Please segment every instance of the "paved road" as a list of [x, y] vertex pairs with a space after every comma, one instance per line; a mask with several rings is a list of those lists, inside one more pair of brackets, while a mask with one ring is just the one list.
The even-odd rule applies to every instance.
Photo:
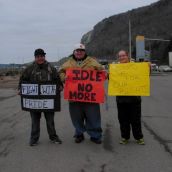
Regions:
[[114, 97], [107, 97], [107, 102], [101, 106], [103, 134], [103, 145], [97, 145], [89, 141], [89, 137], [86, 134], [86, 140], [80, 144], [75, 144], [72, 137], [74, 131], [69, 116], [68, 107], [68, 103], [65, 101], [62, 102], [62, 111], [56, 114], [55, 118], [56, 128], [59, 135], [63, 141], [62, 145], [51, 144], [48, 139], [44, 117], [41, 121], [41, 131], [40, 144], [35, 147], [31, 147], [28, 145], [30, 130], [30, 115], [26, 112], [20, 110], [20, 98], [15, 95], [15, 90], [9, 89], [0, 89], [0, 172], [82, 172], [164, 172], [172, 172], [172, 105], [171, 101], [172, 97], [172, 74], [166, 74], [168, 75], [154, 76], [151, 77], [151, 97], [143, 97], [143, 112], [142, 116], [143, 126], [143, 132], [145, 137], [146, 145], [144, 146], [137, 145], [132, 136], [130, 143], [127, 145], [120, 145], [119, 142], [120, 137], [116, 106]]

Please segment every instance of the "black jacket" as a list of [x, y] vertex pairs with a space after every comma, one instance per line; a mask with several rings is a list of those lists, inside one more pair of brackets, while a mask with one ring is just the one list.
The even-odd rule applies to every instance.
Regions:
[[116, 96], [116, 99], [117, 103], [134, 103], [141, 102], [141, 96]]

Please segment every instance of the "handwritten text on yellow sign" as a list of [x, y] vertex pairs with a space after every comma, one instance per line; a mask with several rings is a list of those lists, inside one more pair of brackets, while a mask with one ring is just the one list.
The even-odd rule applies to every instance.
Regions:
[[143, 63], [136, 63], [110, 64], [110, 71], [108, 91], [108, 94], [112, 96], [120, 95], [126, 96], [124, 95], [137, 96], [149, 96], [150, 94], [150, 89], [149, 64], [145, 62], [141, 62]]

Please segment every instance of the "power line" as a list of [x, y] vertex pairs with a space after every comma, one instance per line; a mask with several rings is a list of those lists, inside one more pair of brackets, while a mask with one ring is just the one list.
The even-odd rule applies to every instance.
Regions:
[[159, 39], [149, 38], [145, 38], [145, 40], [154, 41], [159, 41], [170, 42], [172, 40]]

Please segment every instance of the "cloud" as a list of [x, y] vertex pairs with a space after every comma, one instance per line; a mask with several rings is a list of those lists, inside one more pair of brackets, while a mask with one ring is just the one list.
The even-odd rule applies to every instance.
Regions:
[[95, 24], [103, 19], [112, 15], [116, 14], [157, 1], [158, 0], [144, 0], [146, 1], [131, 0], [129, 4], [127, 0], [81, 0], [75, 0], [71, 1], [67, 0], [28, 0], [30, 1], [22, 0], [1, 0], [0, 5], [0, 16], [1, 20], [0, 35], [1, 35], [0, 40], [1, 63], [22, 63], [24, 58], [25, 63], [33, 59], [33, 55], [34, 49], [39, 47], [44, 48], [48, 56], [50, 61], [56, 61], [60, 58], [68, 55], [72, 52], [74, 44], [79, 42], [83, 34], [89, 31], [93, 28]]

